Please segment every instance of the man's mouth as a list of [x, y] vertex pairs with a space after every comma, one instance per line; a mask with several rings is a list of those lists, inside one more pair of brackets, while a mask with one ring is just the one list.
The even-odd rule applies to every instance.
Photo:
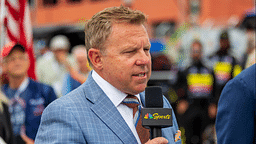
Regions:
[[147, 74], [144, 73], [139, 73], [141, 74], [134, 74], [134, 76], [143, 77]]

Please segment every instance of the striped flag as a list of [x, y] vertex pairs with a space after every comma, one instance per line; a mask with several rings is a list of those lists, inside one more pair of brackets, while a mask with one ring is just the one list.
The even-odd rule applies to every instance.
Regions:
[[4, 19], [5, 37], [5, 44], [9, 43], [11, 41], [19, 42], [21, 44], [25, 47], [28, 53], [30, 62], [30, 66], [28, 72], [28, 76], [33, 79], [36, 80], [35, 69], [35, 57], [33, 49], [33, 38], [31, 22], [30, 17], [30, 13], [28, 4], [26, 0], [5, 0], [5, 15]]

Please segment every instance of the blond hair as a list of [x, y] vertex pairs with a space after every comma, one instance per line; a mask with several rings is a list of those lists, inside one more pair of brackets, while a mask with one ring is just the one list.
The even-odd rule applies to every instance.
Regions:
[[143, 24], [145, 23], [147, 19], [146, 17], [141, 11], [135, 10], [130, 9], [121, 5], [122, 6], [117, 7], [113, 7], [107, 8], [95, 14], [91, 19], [86, 22], [85, 27], [85, 46], [88, 52], [90, 48], [96, 48], [102, 51], [104, 51], [104, 45], [107, 39], [111, 33], [113, 23], [120, 23], [139, 24]]

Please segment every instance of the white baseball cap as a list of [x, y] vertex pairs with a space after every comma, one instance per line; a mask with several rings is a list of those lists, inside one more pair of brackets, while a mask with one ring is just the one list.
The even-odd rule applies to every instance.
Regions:
[[61, 50], [59, 49], [69, 50], [70, 44], [70, 43], [67, 37], [63, 35], [58, 35], [54, 37], [53, 37], [50, 42], [50, 50]]

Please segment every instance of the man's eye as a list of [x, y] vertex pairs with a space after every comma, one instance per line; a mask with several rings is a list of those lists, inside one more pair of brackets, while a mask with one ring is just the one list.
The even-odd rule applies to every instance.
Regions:
[[137, 50], [130, 50], [132, 51], [128, 51], [125, 53], [133, 53]]

